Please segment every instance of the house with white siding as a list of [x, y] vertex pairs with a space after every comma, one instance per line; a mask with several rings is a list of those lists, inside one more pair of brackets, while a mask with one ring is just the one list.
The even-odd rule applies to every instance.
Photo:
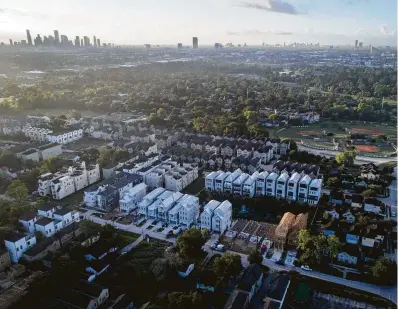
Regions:
[[276, 184], [278, 176], [279, 175], [273, 172], [267, 177], [266, 182], [266, 196], [275, 196], [276, 194]]
[[174, 193], [164, 200], [158, 205], [157, 212], [157, 219], [163, 222], [167, 223], [168, 221], [168, 212], [181, 200], [184, 195], [180, 192], [174, 192]]
[[266, 164], [273, 158], [273, 150], [272, 146], [265, 146], [255, 150], [253, 153], [253, 158], [259, 158], [261, 161], [261, 163]]
[[119, 200], [120, 210], [122, 213], [129, 214], [138, 208], [138, 204], [141, 200], [146, 194], [147, 189], [147, 185], [144, 183], [140, 183], [129, 189], [123, 197]]
[[204, 209], [200, 216], [200, 225], [202, 229], [206, 229], [210, 231], [212, 231], [212, 220], [214, 211], [221, 203], [221, 202], [214, 200], [209, 201], [204, 207]]
[[320, 199], [322, 192], [322, 179], [312, 179], [311, 183], [310, 183], [308, 192], [307, 203], [311, 205], [317, 205]]
[[216, 177], [215, 182], [215, 191], [218, 192], [223, 192], [224, 185], [225, 179], [232, 173], [228, 172], [222, 172]]
[[155, 199], [147, 208], [147, 218], [154, 219], [158, 219], [158, 209], [160, 204], [165, 200], [174, 194], [175, 192], [168, 190], [166, 190]]
[[218, 176], [222, 173], [224, 172], [220, 171], [214, 171], [216, 172], [212, 172], [205, 177], [205, 184], [206, 190], [211, 191], [215, 191], [215, 181], [217, 177]]
[[179, 218], [179, 224], [184, 224], [187, 228], [196, 223], [199, 217], [199, 198], [195, 196], [186, 194], [179, 202], [182, 206], [179, 210], [178, 216]]
[[291, 201], [296, 201], [298, 197], [298, 192], [299, 182], [301, 178], [301, 175], [298, 173], [296, 172], [292, 174], [288, 181], [287, 190], [287, 199]]
[[146, 217], [147, 217], [148, 213], [147, 212], [148, 208], [155, 200], [159, 196], [167, 190], [165, 188], [159, 187], [150, 192], [142, 198], [138, 205], [138, 212]]
[[250, 197], [254, 197], [256, 190], [256, 181], [259, 175], [260, 174], [256, 171], [246, 179], [243, 186], [242, 195], [245, 196]]
[[269, 174], [267, 171], [262, 171], [258, 176], [256, 180], [256, 191], [255, 195], [258, 196], [265, 196], [266, 194], [266, 178], [267, 178]]
[[302, 203], [306, 203], [308, 199], [308, 192], [309, 186], [312, 180], [310, 176], [306, 175], [302, 177], [299, 182], [298, 197], [298, 201]]
[[276, 191], [276, 197], [280, 199], [285, 199], [286, 197], [287, 186], [289, 178], [289, 176], [287, 172], [283, 173], [277, 178]]
[[214, 210], [212, 220], [212, 230], [215, 232], [222, 234], [228, 229], [231, 227], [232, 221], [232, 205], [228, 200], [224, 201]]
[[233, 194], [236, 195], [242, 195], [243, 193], [243, 187], [246, 180], [250, 177], [248, 174], [244, 173], [241, 173], [233, 182]]
[[23, 256], [24, 253], [31, 248], [37, 243], [36, 237], [32, 234], [25, 235], [17, 233], [11, 233], [5, 236], [5, 246], [10, 254], [10, 258], [13, 263], [18, 263], [19, 259]]
[[233, 191], [233, 183], [243, 172], [239, 169], [236, 170], [225, 178], [224, 184], [224, 188], [223, 192], [228, 193], [232, 193]]

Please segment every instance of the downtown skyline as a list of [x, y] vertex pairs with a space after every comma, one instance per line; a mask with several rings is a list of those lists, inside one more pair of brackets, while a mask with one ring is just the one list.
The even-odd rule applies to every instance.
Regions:
[[[45, 33], [49, 29], [64, 29], [65, 33], [73, 33], [82, 37], [87, 33], [92, 33], [105, 40], [120, 45], [142, 45], [146, 43], [165, 45], [173, 45], [180, 41], [183, 45], [191, 45], [192, 36], [198, 36], [202, 45], [211, 45], [218, 41], [224, 44], [229, 42], [253, 45], [300, 42], [317, 43], [324, 45], [352, 45], [356, 39], [367, 45], [396, 45], [396, 1], [385, 0], [382, 5], [377, 0], [342, 0], [326, 1], [304, 0], [213, 0], [193, 1], [171, 0], [166, 3], [155, 0], [136, 0], [132, 1], [118, 0], [111, 2], [103, 0], [96, 1], [87, 0], [82, 3], [76, 0], [72, 0], [65, 4], [55, 4], [48, 0], [38, 0], [33, 3], [27, 0], [3, 0], [0, 9], [0, 41], [7, 42], [10, 37], [16, 40], [25, 39], [25, 30], [30, 28], [32, 33]], [[45, 6], [46, 10], [39, 10]]]

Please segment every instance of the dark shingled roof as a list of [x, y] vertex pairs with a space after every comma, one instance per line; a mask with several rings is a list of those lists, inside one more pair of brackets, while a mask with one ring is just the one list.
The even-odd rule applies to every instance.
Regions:
[[48, 211], [53, 209], [54, 207], [54, 206], [49, 204], [45, 204], [43, 205], [38, 207], [38, 210], [44, 211]]
[[57, 209], [54, 213], [54, 214], [63, 216], [64, 215], [71, 212], [72, 211], [66, 208], [60, 208], [62, 209]]
[[260, 266], [256, 264], [251, 264], [251, 265], [247, 267], [244, 275], [240, 282], [239, 281], [238, 287], [239, 289], [247, 291], [251, 291], [252, 287], [255, 283], [259, 279], [263, 272]]
[[50, 223], [54, 221], [55, 220], [50, 219], [46, 217], [42, 217], [42, 218], [36, 221], [35, 224], [36, 225], [44, 226], [49, 224]]
[[19, 219], [23, 221], [28, 221], [34, 219], [36, 217], [36, 213], [35, 213], [31, 211], [30, 211], [28, 212], [27, 212], [21, 215]]

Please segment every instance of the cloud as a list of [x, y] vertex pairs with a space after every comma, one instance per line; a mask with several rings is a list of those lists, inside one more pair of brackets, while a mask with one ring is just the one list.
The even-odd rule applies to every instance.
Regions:
[[385, 24], [381, 24], [379, 30], [380, 28], [380, 33], [385, 36], [396, 36], [397, 31], [396, 29], [392, 29], [391, 31], [389, 30], [387, 25]]
[[233, 36], [237, 36], [241, 34], [238, 32], [233, 31], [229, 31], [228, 30], [227, 35]]
[[264, 31], [257, 29], [252, 29], [250, 30], [244, 30], [240, 32], [233, 31], [229, 31], [228, 30], [227, 35], [236, 36], [253, 36], [268, 35], [273, 34], [271, 35], [283, 36], [287, 36], [296, 34], [294, 32], [286, 31], [276, 31], [272, 29], [265, 31]]
[[283, 31], [281, 32], [276, 32], [275, 35], [278, 35], [287, 36], [295, 34], [292, 32], [287, 32]]
[[296, 15], [300, 14], [296, 8], [294, 6], [287, 2], [285, 2], [281, 0], [266, 0], [265, 3], [245, 2], [240, 3], [238, 6], [246, 8], [261, 10], [283, 14]]
[[13, 17], [28, 17], [44, 19], [44, 18], [48, 18], [48, 16], [42, 13], [34, 12], [16, 8], [0, 8], [0, 17], [12, 18]]

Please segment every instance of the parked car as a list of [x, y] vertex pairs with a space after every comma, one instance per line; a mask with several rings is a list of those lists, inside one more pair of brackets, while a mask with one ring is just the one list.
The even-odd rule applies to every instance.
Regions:
[[312, 271], [312, 269], [307, 265], [302, 265], [301, 268], [302, 269], [306, 271]]
[[170, 231], [166, 234], [166, 238], [173, 238], [175, 236], [173, 232], [174, 231]]
[[225, 249], [224, 245], [220, 244], [216, 246], [215, 250], [217, 251], [224, 252], [225, 250]]

